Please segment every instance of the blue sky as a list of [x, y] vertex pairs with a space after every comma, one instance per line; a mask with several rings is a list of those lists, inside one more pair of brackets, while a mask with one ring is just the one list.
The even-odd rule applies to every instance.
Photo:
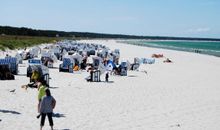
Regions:
[[67, 31], [94, 32], [104, 33], [121, 34], [139, 35], [162, 36], [206, 37], [215, 38], [220, 38], [220, 0], [0, 0], [0, 25], [6, 25], [20, 27], [27, 27], [37, 29], [45, 29]]

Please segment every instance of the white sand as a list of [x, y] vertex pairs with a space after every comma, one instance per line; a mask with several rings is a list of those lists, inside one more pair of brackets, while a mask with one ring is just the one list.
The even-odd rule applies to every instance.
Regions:
[[[111, 83], [87, 83], [84, 79], [88, 74], [87, 72], [75, 73], [59, 73], [57, 69], [50, 69], [50, 74], [51, 78], [50, 83], [52, 94], [57, 101], [57, 105], [53, 112], [58, 116], [54, 118], [54, 128], [61, 130], [116, 130], [121, 129], [125, 130], [129, 129], [152, 130], [150, 129], [161, 130], [179, 129], [186, 130], [220, 130], [220, 58], [212, 56], [203, 55], [192, 53], [151, 48], [137, 46], [117, 43], [113, 40], [105, 40], [101, 41], [85, 41], [104, 44], [112, 49], [120, 48], [122, 59], [128, 59], [133, 62], [134, 57], [150, 58], [153, 53], [162, 53], [171, 59], [175, 63], [167, 64], [161, 62], [165, 59], [156, 59], [156, 63], [151, 65], [141, 65], [140, 71], [129, 71], [127, 77], [115, 76], [110, 76]], [[29, 80], [26, 76], [26, 67], [19, 67], [20, 75], [16, 76], [16, 80], [12, 81], [0, 81], [0, 130], [34, 130], [39, 129], [40, 120], [36, 119], [37, 111], [37, 90], [33, 89], [23, 90], [20, 85], [27, 84]], [[49, 129], [48, 120], [46, 120], [44, 129]], [[15, 89], [15, 93], [9, 91]], [[58, 67], [58, 63], [54, 66]], [[101, 77], [103, 81], [105, 77]], [[147, 71], [147, 74], [142, 71]]]

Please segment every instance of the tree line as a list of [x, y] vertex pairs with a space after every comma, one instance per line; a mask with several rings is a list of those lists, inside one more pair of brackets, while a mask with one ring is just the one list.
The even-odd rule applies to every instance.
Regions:
[[53, 37], [66, 37], [85, 38], [112, 38], [131, 39], [142, 39], [161, 40], [197, 40], [216, 41], [220, 41], [220, 39], [215, 38], [200, 38], [182, 37], [176, 37], [158, 36], [141, 36], [131, 35], [113, 34], [94, 33], [86, 32], [67, 32], [63, 31], [47, 30], [40, 30], [23, 27], [18, 27], [4, 26], [0, 26], [0, 35], [8, 35], [27, 36], [34, 36]]

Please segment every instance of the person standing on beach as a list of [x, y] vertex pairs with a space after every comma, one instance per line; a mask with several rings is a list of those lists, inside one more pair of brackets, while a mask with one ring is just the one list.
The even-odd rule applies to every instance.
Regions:
[[46, 116], [48, 117], [48, 120], [51, 127], [51, 130], [53, 130], [53, 118], [52, 120], [53, 109], [55, 108], [56, 102], [56, 101], [53, 96], [52, 97], [49, 89], [46, 89], [45, 91], [46, 95], [43, 97], [41, 102], [40, 103], [40, 107], [41, 119], [40, 126], [40, 130], [42, 130], [42, 129], [44, 125]]
[[106, 72], [105, 79], [106, 82], [110, 81], [108, 80], [109, 78], [109, 72]]
[[38, 102], [39, 100], [38, 105], [38, 112], [41, 112], [39, 111], [40, 105], [40, 104], [42, 97], [46, 95], [46, 92], [45, 91], [47, 87], [46, 86], [46, 82], [44, 79], [42, 82], [41, 80], [41, 85], [39, 85], [38, 90], [39, 91], [38, 94]]

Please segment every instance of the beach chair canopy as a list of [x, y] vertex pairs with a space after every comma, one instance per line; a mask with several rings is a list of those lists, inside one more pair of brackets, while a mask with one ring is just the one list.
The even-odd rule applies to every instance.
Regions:
[[34, 57], [38, 57], [38, 56], [40, 52], [40, 48], [38, 47], [34, 47], [30, 49], [30, 54]]
[[77, 51], [70, 50], [72, 51], [68, 51], [68, 55], [72, 55]]
[[73, 64], [71, 65], [75, 65], [75, 59], [73, 58], [69, 55], [65, 55], [62, 60], [64, 62], [62, 63], [64, 68], [68, 68], [69, 66], [69, 65]]
[[96, 53], [95, 49], [91, 49], [87, 51], [87, 54], [90, 55], [95, 55]]
[[127, 68], [128, 66], [127, 62], [123, 61], [125, 62], [121, 62], [120, 66], [123, 67]]
[[29, 65], [41, 65], [42, 63], [43, 62], [39, 59], [29, 59], [28, 61]]
[[18, 53], [15, 55], [15, 59], [16, 58], [18, 63], [22, 63], [23, 58], [22, 57], [20, 53]]
[[57, 57], [52, 50], [50, 50], [44, 51], [46, 50], [42, 51], [41, 57], [49, 59], [53, 61], [53, 62], [57, 62], [58, 58], [57, 60]]
[[102, 64], [103, 60], [101, 57], [94, 56], [96, 57], [92, 57], [93, 61], [93, 65], [94, 67], [98, 67], [101, 62]]
[[29, 67], [27, 69], [28, 72], [26, 73], [32, 73], [34, 70], [38, 71], [41, 76], [49, 74], [49, 70], [47, 66], [46, 68], [46, 66], [37, 64], [38, 65], [29, 65]]
[[83, 57], [77, 53], [73, 53], [75, 54], [71, 55], [71, 59], [72, 57], [75, 61], [76, 59], [78, 63], [79, 61], [79, 64], [82, 63]]
[[137, 57], [135, 57], [134, 60], [134, 64], [140, 64], [141, 63], [141, 59]]

